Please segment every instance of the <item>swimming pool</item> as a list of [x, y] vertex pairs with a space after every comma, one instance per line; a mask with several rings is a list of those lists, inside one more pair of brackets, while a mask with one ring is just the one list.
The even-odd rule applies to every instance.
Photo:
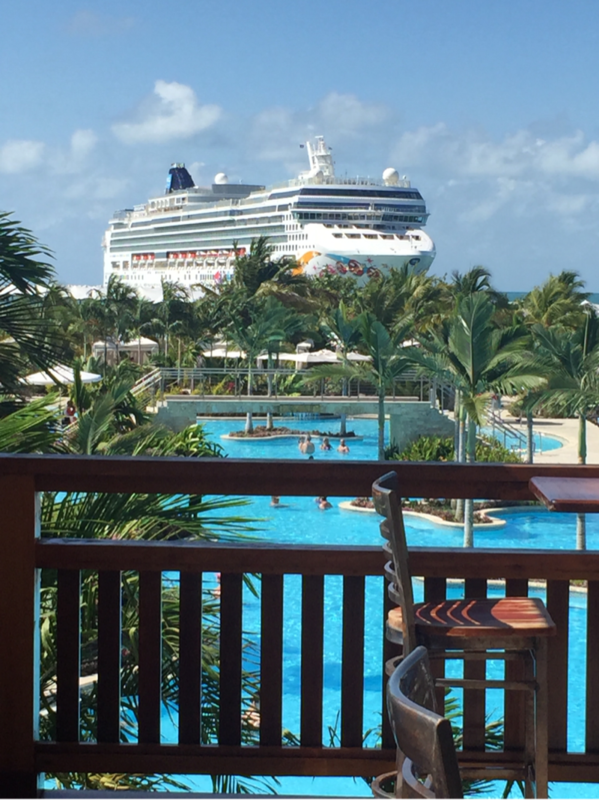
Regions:
[[[199, 420], [214, 441], [219, 443], [231, 458], [290, 458], [299, 457], [296, 437], [262, 439], [222, 439], [233, 431], [243, 430], [245, 421], [241, 418], [227, 419], [206, 419]], [[341, 458], [352, 460], [377, 460], [377, 438], [378, 434], [377, 419], [357, 418], [347, 420], [347, 429], [354, 432], [358, 438], [346, 438], [351, 451], [344, 455], [337, 453], [338, 438], [330, 441], [333, 447], [332, 451], [320, 451], [320, 439], [314, 439], [315, 447], [314, 458], [332, 461]], [[311, 420], [292, 418], [283, 418], [275, 420], [275, 427], [283, 426], [307, 432], [315, 430], [338, 433], [340, 424], [338, 419]], [[564, 444], [560, 439], [542, 434], [535, 434], [535, 453], [558, 449]], [[505, 440], [505, 445], [510, 448], [519, 446], [518, 439], [514, 436]], [[504, 434], [496, 430], [496, 436], [503, 444]], [[388, 423], [385, 422], [385, 441], [388, 442]], [[492, 428], [483, 428], [485, 435], [492, 435]], [[254, 420], [254, 425], [264, 425], [264, 419]]]
[[[298, 523], [307, 534], [302, 536], [302, 541], [332, 544], [366, 544], [377, 545], [381, 544], [377, 515], [339, 510], [335, 501], [331, 510], [320, 511], [310, 497], [283, 498], [284, 505], [274, 509], [269, 507], [269, 498], [254, 498], [250, 511], [265, 518], [260, 536], [271, 541], [297, 541]], [[283, 707], [283, 726], [294, 732], [300, 731], [301, 649], [301, 576], [289, 575], [284, 580]], [[325, 581], [324, 620], [323, 741], [328, 741], [329, 731], [337, 729], [342, 667], [341, 616], [338, 599], [342, 591], [342, 577], [329, 575]], [[369, 797], [370, 793], [365, 783], [349, 778], [309, 778], [281, 777], [280, 792]], [[383, 643], [380, 622], [382, 611], [383, 577], [368, 577], [366, 581], [365, 619], [374, 621], [367, 626], [364, 652], [380, 652]], [[569, 637], [569, 663], [586, 663], [586, 596], [572, 591], [570, 601]], [[585, 713], [583, 682], [572, 673], [568, 692], [568, 747], [569, 751], [582, 750]], [[380, 725], [381, 693], [379, 659], [364, 660], [364, 732]], [[409, 544], [427, 545], [449, 544], [460, 546], [461, 533], [412, 518], [406, 522]], [[260, 640], [260, 613], [258, 600], [246, 588], [244, 592], [243, 627], [258, 646]], [[540, 528], [552, 515], [539, 511], [536, 517], [527, 511], [510, 514], [513, 530], [518, 531], [521, 514], [526, 519], [524, 540], [532, 547], [530, 529]], [[557, 795], [565, 797], [589, 797], [594, 790], [579, 784], [560, 785]], [[500, 693], [488, 692], [487, 711], [491, 719], [500, 718], [502, 705]], [[423, 600], [423, 582], [415, 581], [415, 600]], [[461, 585], [449, 586], [449, 596], [461, 596]], [[489, 677], [500, 677], [500, 666], [489, 670]], [[501, 594], [501, 588], [490, 588], [489, 596]], [[544, 591], [536, 589], [530, 593], [544, 599]], [[198, 778], [196, 786], [206, 789], [207, 783]], [[510, 547], [519, 541], [516, 534], [511, 536]]]
[[[271, 507], [269, 497], [253, 497], [247, 510], [249, 515], [261, 518], [259, 536], [269, 541], [285, 543], [298, 542], [298, 531], [302, 531], [301, 542], [310, 544], [379, 545], [380, 541], [377, 515], [341, 510], [338, 504], [343, 498], [330, 498], [333, 508], [321, 512], [313, 498], [302, 496], [283, 497], [278, 508]], [[476, 527], [475, 544], [480, 547], [572, 549], [575, 545], [575, 517], [567, 514], [551, 514], [543, 509], [513, 509], [499, 515], [507, 521], [505, 527], [492, 530]], [[301, 590], [298, 576], [287, 576], [285, 580], [285, 636], [283, 725], [293, 731], [299, 730], [300, 669], [300, 617], [294, 613]], [[341, 632], [337, 601], [342, 579], [332, 575], [325, 581], [325, 651], [323, 733], [335, 727], [340, 695], [341, 667]], [[219, 438], [244, 426], [242, 420], [220, 420], [206, 421], [205, 430], [222, 445], [228, 456], [238, 458], [307, 458], [299, 453], [296, 439], [254, 440], [231, 440]], [[365, 783], [347, 778], [281, 778], [280, 792], [369, 797], [370, 793]], [[377, 422], [371, 419], [348, 420], [348, 430], [353, 430], [361, 439], [349, 439], [350, 454], [337, 454], [334, 441], [332, 451], [320, 451], [317, 439], [314, 458], [327, 460], [350, 459], [368, 460], [377, 458]], [[410, 517], [405, 519], [408, 542], [411, 546], [462, 547], [462, 530]], [[586, 595], [571, 591], [570, 603], [570, 663], [584, 663], [586, 656]], [[583, 750], [584, 713], [584, 687], [572, 676], [569, 688], [568, 717], [568, 749]], [[380, 724], [380, 676], [365, 663], [365, 729]], [[366, 618], [380, 619], [381, 578], [368, 578], [366, 584]], [[281, 420], [274, 424], [304, 430], [338, 430], [338, 421], [326, 420]], [[244, 628], [259, 633], [258, 603], [247, 592], [244, 601]], [[576, 798], [593, 796], [596, 786], [581, 784], [559, 784], [559, 796]], [[599, 548], [599, 514], [587, 516], [587, 543], [589, 548]], [[367, 632], [366, 653], [380, 647], [380, 630]], [[493, 719], [499, 716], [500, 698], [488, 692], [488, 712]], [[416, 600], [422, 599], [422, 585], [415, 584]], [[449, 593], [458, 596], [459, 587], [452, 587]], [[544, 599], [542, 591], [530, 592]], [[548, 437], [543, 437], [545, 450]]]
[[[199, 420], [213, 441], [219, 443], [230, 458], [267, 458], [272, 459], [309, 458], [299, 453], [297, 437], [242, 439], [222, 439], [231, 432], [243, 430], [245, 420], [238, 418], [233, 419], [215, 419]], [[377, 460], [377, 420], [359, 418], [347, 420], [347, 429], [354, 432], [358, 438], [347, 437], [346, 441], [350, 449], [348, 454], [337, 453], [338, 439], [331, 439], [332, 450], [327, 451], [320, 450], [321, 439], [314, 438], [315, 449], [314, 458], [328, 461], [343, 458], [347, 460]], [[282, 418], [275, 421], [275, 427], [285, 427], [307, 432], [318, 430], [325, 432], [338, 432], [340, 428], [339, 420], [328, 418], [317, 420], [311, 420], [291, 418]], [[254, 425], [264, 425], [264, 420], [254, 420]], [[386, 438], [388, 438], [388, 423], [385, 427]]]
[[[526, 451], [527, 446], [526, 431], [525, 426], [516, 428], [516, 430], [485, 427], [481, 429], [482, 433], [489, 436], [493, 436], [499, 440], [504, 446], [515, 451]], [[533, 443], [534, 453], [538, 454], [555, 450], [561, 448], [563, 444], [562, 440], [557, 437], [550, 436], [542, 432], [537, 432], [533, 434]]]

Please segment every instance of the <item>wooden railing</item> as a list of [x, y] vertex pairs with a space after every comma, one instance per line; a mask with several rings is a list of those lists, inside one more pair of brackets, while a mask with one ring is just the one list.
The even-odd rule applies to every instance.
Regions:
[[[363, 746], [363, 664], [365, 619], [365, 577], [382, 574], [383, 558], [380, 547], [284, 546], [271, 544], [163, 543], [39, 539], [38, 491], [82, 491], [364, 496], [375, 478], [391, 467], [397, 469], [406, 495], [432, 497], [486, 497], [529, 500], [528, 480], [534, 475], [599, 476], [599, 466], [450, 465], [294, 462], [40, 456], [0, 456], [0, 621], [0, 796], [30, 796], [43, 771], [251, 774], [374, 775], [391, 767], [395, 751], [384, 713], [381, 748]], [[530, 580], [546, 580], [548, 608], [559, 630], [550, 647], [550, 780], [599, 781], [599, 552], [413, 548], [411, 567], [423, 579], [427, 599], [443, 599], [449, 579], [463, 579], [468, 595], [485, 596], [489, 580], [503, 579], [507, 595], [526, 594]], [[180, 612], [179, 721], [177, 744], [160, 744], [161, 682], [161, 573], [180, 574]], [[130, 569], [139, 573], [139, 684], [138, 743], [120, 743], [121, 573]], [[220, 571], [220, 692], [216, 741], [201, 745], [201, 588], [203, 575]], [[323, 581], [328, 574], [344, 576], [339, 605], [342, 621], [342, 653], [340, 747], [323, 744]], [[301, 708], [298, 747], [282, 744], [283, 576], [301, 575]], [[42, 569], [58, 570], [56, 713], [56, 741], [38, 741], [39, 687], [39, 574]], [[242, 742], [242, 579], [245, 574], [261, 575], [260, 727], [256, 743]], [[80, 571], [98, 571], [98, 666], [97, 743], [80, 742]], [[506, 753], [484, 753], [485, 704], [480, 692], [469, 692], [464, 699], [464, 761], [511, 760], [521, 744], [521, 707], [509, 695], [504, 702]], [[587, 646], [585, 663], [568, 664], [569, 586], [573, 579], [588, 581]], [[567, 751], [568, 667], [586, 682], [585, 752]], [[381, 637], [381, 649], [367, 652], [370, 664], [374, 659], [383, 686], [384, 660], [394, 653]]]

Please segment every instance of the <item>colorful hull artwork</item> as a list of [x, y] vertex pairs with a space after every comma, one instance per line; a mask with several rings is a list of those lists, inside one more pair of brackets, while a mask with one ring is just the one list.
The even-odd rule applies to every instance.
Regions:
[[298, 266], [294, 273], [310, 276], [323, 276], [327, 274], [344, 276], [351, 275], [363, 283], [370, 279], [379, 277], [389, 272], [392, 267], [399, 268], [406, 264], [415, 271], [419, 272], [427, 268], [432, 261], [432, 258], [402, 256], [386, 257], [384, 261], [368, 257], [362, 262], [354, 258], [333, 253], [323, 253], [312, 250], [304, 253], [297, 259]]

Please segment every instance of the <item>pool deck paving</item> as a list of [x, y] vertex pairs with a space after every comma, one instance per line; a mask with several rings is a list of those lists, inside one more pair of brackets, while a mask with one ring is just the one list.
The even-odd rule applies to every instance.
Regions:
[[[577, 418], [570, 419], [534, 418], [534, 433], [542, 433], [559, 439], [564, 442], [563, 446], [554, 450], [540, 452], [536, 450], [532, 462], [542, 464], [573, 464], [578, 463], [578, 439], [579, 423]], [[599, 464], [599, 427], [593, 423], [587, 422], [586, 428], [587, 440], [587, 455], [586, 464]], [[520, 422], [518, 417], [514, 417], [504, 410], [501, 417], [505, 422], [526, 434], [526, 423], [524, 419]]]

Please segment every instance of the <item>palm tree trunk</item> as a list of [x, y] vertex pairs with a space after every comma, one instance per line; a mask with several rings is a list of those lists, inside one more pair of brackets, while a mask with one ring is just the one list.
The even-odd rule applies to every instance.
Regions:
[[534, 449], [533, 444], [534, 440], [533, 435], [533, 418], [532, 411], [527, 410], [526, 414], [527, 430], [527, 463], [533, 464], [533, 451]]
[[[460, 404], [458, 427], [458, 442], [457, 459], [459, 463], [464, 463], [466, 460], [465, 453], [466, 449], [465, 444], [465, 408]], [[456, 503], [455, 518], [456, 522], [464, 522], [464, 498], [458, 498]]]
[[461, 395], [460, 390], [456, 390], [454, 404], [454, 461], [459, 461], [459, 450], [460, 428], [460, 417]]
[[384, 436], [385, 414], [385, 405], [384, 407], [385, 398], [384, 387], [379, 390], [378, 405], [378, 457], [379, 461], [383, 461], [385, 457], [384, 448]]
[[[268, 355], [267, 366], [267, 388], [268, 398], [272, 397], [273, 391], [273, 381], [272, 372], [273, 366], [271, 353], [269, 351]], [[273, 416], [272, 411], [268, 411], [266, 419], [266, 430], [273, 430]]]
[[[464, 547], [474, 547], [474, 533], [473, 529], [474, 521], [474, 517], [473, 498], [466, 498], [464, 502]], [[468, 438], [467, 459], [470, 463], [475, 461], [476, 433], [477, 425], [471, 418], [468, 425]]]
[[[579, 436], [578, 463], [585, 464], [587, 452], [586, 441], [586, 419], [585, 414], [581, 412], [579, 415]], [[581, 513], [577, 514], [576, 537], [576, 549], [586, 550], [586, 515]]]
[[[347, 415], [343, 413], [340, 416], [340, 437], [344, 437], [347, 435], [346, 430], [346, 421]], [[348, 391], [347, 378], [344, 377], [342, 381], [342, 396], [345, 397], [348, 395]]]
[[[459, 447], [460, 427], [460, 423], [459, 419], [460, 415], [461, 393], [459, 389], [456, 389], [454, 395], [454, 462], [459, 462]], [[454, 520], [456, 517], [458, 502], [458, 498], [451, 499], [451, 507], [454, 513]]]
[[576, 527], [576, 550], [586, 550], [586, 515], [582, 513], [577, 514]]
[[[248, 411], [246, 417], [245, 433], [249, 434], [253, 433], [253, 416], [251, 411]], [[247, 393], [248, 397], [252, 397], [252, 373], [251, 362], [248, 358], [248, 384]]]

